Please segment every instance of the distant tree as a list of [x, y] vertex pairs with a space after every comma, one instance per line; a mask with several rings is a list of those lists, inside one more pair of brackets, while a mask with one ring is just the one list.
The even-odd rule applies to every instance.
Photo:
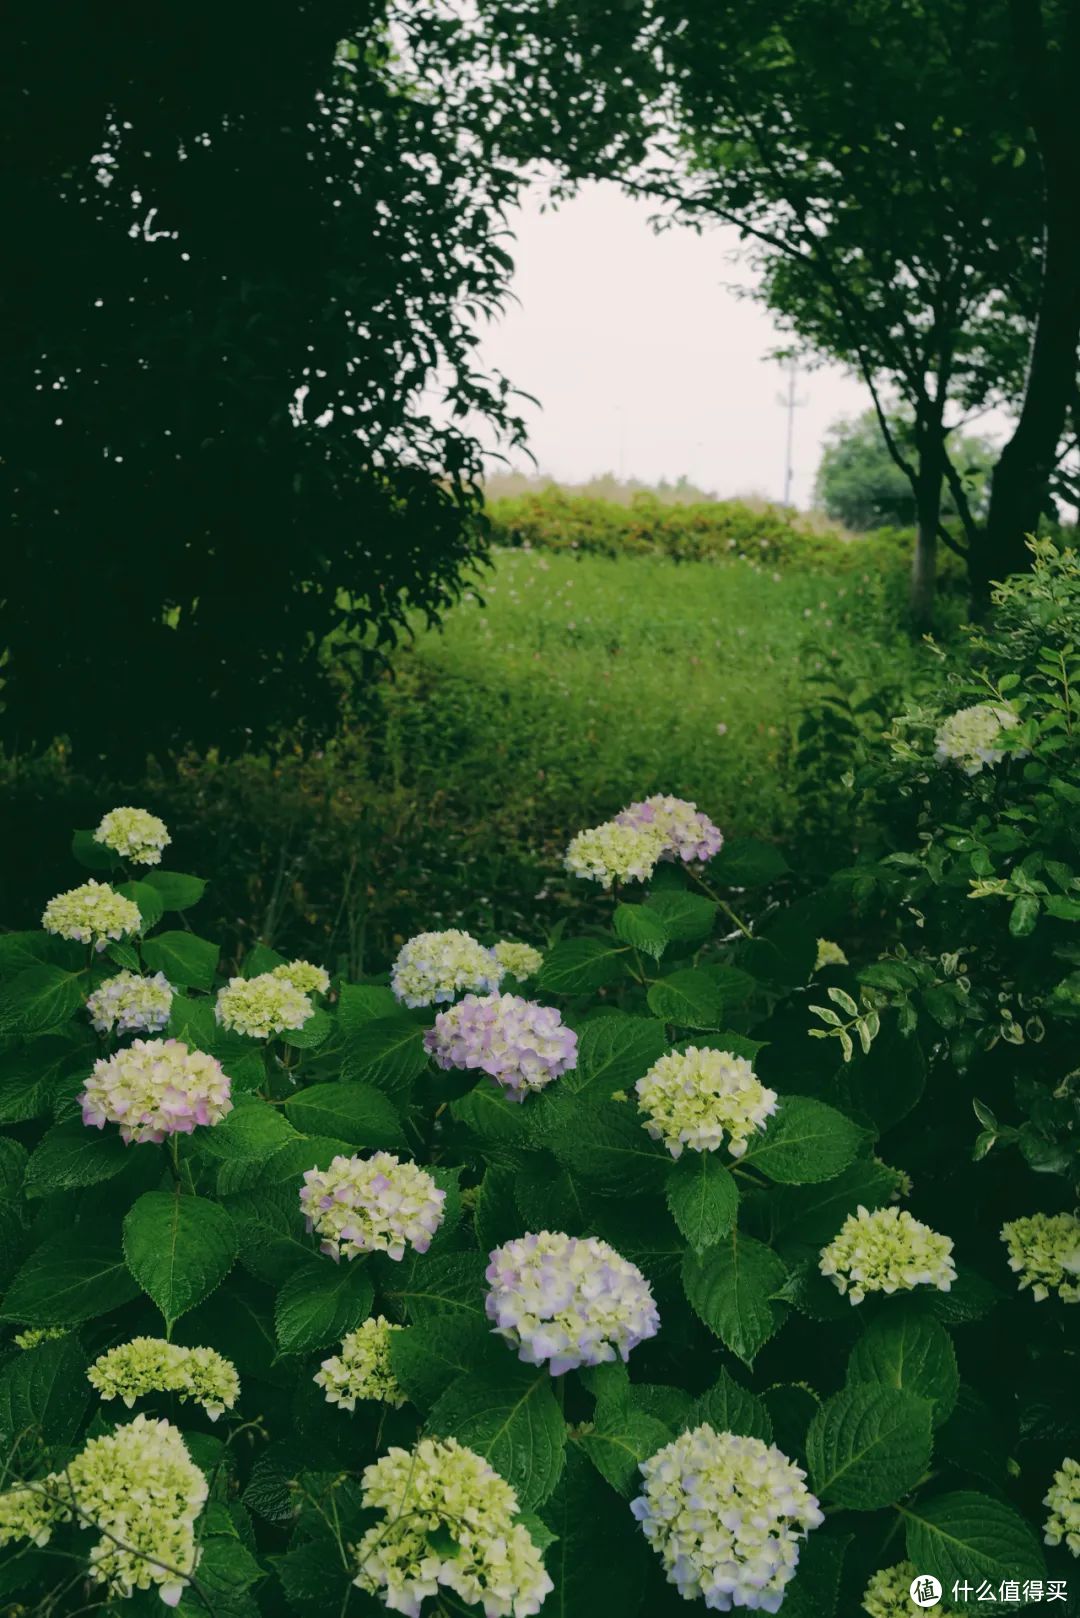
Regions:
[[[831, 518], [858, 532], [885, 526], [911, 527], [917, 520], [916, 498], [910, 482], [890, 453], [873, 409], [852, 420], [834, 422], [826, 436], [814, 486], [814, 503]], [[989, 481], [997, 451], [988, 440], [972, 436], [954, 436], [949, 452], [961, 478], [969, 510], [978, 522], [984, 520], [989, 500]], [[911, 417], [889, 415], [889, 433], [903, 452], [913, 454]], [[940, 513], [946, 521], [959, 515], [950, 491], [945, 490]]]
[[521, 430], [506, 383], [481, 374], [474, 355], [476, 322], [499, 307], [511, 265], [499, 239], [515, 176], [488, 163], [459, 125], [455, 84], [443, 73], [436, 97], [412, 46], [432, 21], [410, 6], [391, 18], [379, 0], [257, 5], [248, 0], [189, 0], [181, 9], [94, 4], [65, 11], [13, 0], [0, 21], [3, 252], [3, 468], [7, 550], [0, 621], [7, 745], [24, 746], [66, 733], [81, 751], [131, 758], [179, 741], [237, 746], [288, 724], [324, 731], [335, 722], [340, 688], [323, 655], [327, 633], [345, 629], [353, 646], [391, 642], [412, 605], [433, 617], [451, 597], [460, 568], [479, 551], [477, 422], [517, 442]]

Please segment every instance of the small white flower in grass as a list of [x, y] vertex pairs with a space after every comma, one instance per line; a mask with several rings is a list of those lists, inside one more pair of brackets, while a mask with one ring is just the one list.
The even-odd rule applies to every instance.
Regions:
[[148, 978], [130, 971], [123, 971], [103, 981], [87, 998], [87, 1010], [94, 1028], [100, 1033], [161, 1032], [167, 1025], [170, 1018], [174, 989], [162, 972]]
[[651, 1138], [663, 1141], [673, 1157], [678, 1158], [686, 1146], [695, 1151], [715, 1151], [726, 1141], [731, 1158], [743, 1157], [755, 1132], [763, 1130], [777, 1107], [777, 1093], [760, 1083], [747, 1060], [725, 1051], [690, 1046], [683, 1052], [673, 1052], [660, 1058], [636, 1084], [639, 1110], [647, 1117], [644, 1126]]
[[482, 946], [468, 933], [458, 928], [438, 932], [425, 932], [410, 938], [399, 952], [392, 969], [391, 986], [394, 995], [407, 1006], [419, 1007], [452, 1001], [463, 991], [496, 991], [504, 970], [492, 951]]
[[423, 1169], [382, 1150], [368, 1157], [336, 1155], [327, 1170], [311, 1169], [305, 1172], [299, 1200], [309, 1228], [321, 1237], [320, 1249], [333, 1258], [353, 1258], [370, 1251], [386, 1252], [395, 1261], [403, 1258], [407, 1244], [420, 1253], [426, 1252], [442, 1221], [446, 1194]]
[[925, 1284], [947, 1292], [956, 1278], [952, 1240], [931, 1230], [906, 1211], [890, 1206], [871, 1213], [861, 1205], [856, 1213], [848, 1216], [836, 1237], [821, 1251], [819, 1268], [854, 1305], [860, 1304], [868, 1293], [880, 1292], [891, 1294]]
[[665, 846], [661, 858], [668, 861], [705, 863], [719, 852], [723, 844], [723, 835], [719, 829], [694, 803], [669, 795], [658, 794], [631, 804], [617, 815], [617, 824], [639, 827], [654, 827], [662, 833]]
[[110, 940], [118, 941], [139, 932], [142, 926], [142, 917], [137, 905], [107, 884], [90, 879], [85, 884], [56, 896], [49, 901], [42, 916], [42, 926], [46, 932], [80, 943], [91, 943], [98, 952], [103, 951]]
[[706, 1423], [678, 1437], [640, 1465], [645, 1489], [630, 1507], [651, 1546], [659, 1553], [669, 1582], [676, 1585], [684, 1599], [703, 1598], [706, 1609], [724, 1612], [741, 1609], [775, 1613], [781, 1609], [785, 1591], [797, 1568], [801, 1540], [824, 1520], [818, 1502], [805, 1486], [805, 1473], [777, 1448], [758, 1439], [715, 1430]]
[[1044, 1525], [1044, 1542], [1053, 1547], [1064, 1544], [1074, 1557], [1080, 1557], [1080, 1462], [1066, 1456], [1059, 1470], [1055, 1472], [1053, 1482], [1043, 1504], [1050, 1508], [1050, 1514]]
[[352, 1550], [357, 1568], [354, 1584], [379, 1597], [390, 1611], [419, 1618], [423, 1601], [437, 1596], [441, 1586], [468, 1604], [481, 1606], [486, 1618], [534, 1618], [554, 1586], [533, 1539], [518, 1518], [520, 1508], [513, 1488], [483, 1458], [454, 1439], [438, 1440], [422, 1439], [411, 1453], [395, 1446], [362, 1473], [362, 1505], [385, 1514]]
[[290, 982], [294, 988], [307, 995], [314, 994], [325, 995], [330, 989], [330, 976], [325, 969], [304, 960], [293, 960], [274, 967], [270, 976]]
[[216, 1126], [232, 1109], [231, 1082], [216, 1059], [177, 1040], [151, 1041], [137, 1039], [130, 1046], [96, 1062], [79, 1099], [85, 1125], [101, 1128], [107, 1123], [119, 1124], [122, 1137], [127, 1143], [158, 1142], [175, 1133], [190, 1133], [198, 1126]]
[[647, 881], [667, 849], [667, 842], [663, 832], [654, 825], [627, 825], [611, 821], [580, 832], [572, 839], [565, 856], [565, 868], [573, 875], [598, 882], [605, 888], [610, 888], [615, 881]]
[[547, 1364], [552, 1376], [585, 1365], [592, 1366], [628, 1357], [633, 1348], [659, 1330], [659, 1318], [650, 1287], [639, 1270], [602, 1240], [543, 1231], [512, 1240], [491, 1253], [486, 1275], [491, 1287], [484, 1306], [496, 1333], [518, 1349], [518, 1358], [528, 1364]]
[[504, 1089], [509, 1100], [521, 1102], [530, 1091], [538, 1091], [577, 1064], [577, 1035], [564, 1025], [558, 1010], [508, 994], [481, 996], [469, 995], [452, 1008], [437, 1015], [433, 1027], [424, 1033], [424, 1046], [442, 1069], [475, 1069], [488, 1074]]
[[998, 704], [982, 703], [959, 710], [944, 721], [935, 736], [935, 756], [938, 762], [953, 762], [968, 775], [976, 775], [986, 766], [993, 766], [1005, 758], [1005, 750], [1001, 745], [1003, 734], [1018, 725], [1019, 717], [1010, 707]]
[[123, 805], [105, 814], [93, 836], [95, 841], [117, 853], [121, 858], [145, 865], [156, 865], [160, 863], [162, 851], [172, 842], [164, 821], [145, 810]]
[[214, 1013], [216, 1021], [225, 1028], [254, 1038], [267, 1038], [279, 1033], [298, 1030], [313, 1014], [315, 1009], [309, 997], [287, 979], [272, 973], [263, 973], [249, 979], [235, 976], [218, 992]]
[[1042, 1302], [1054, 1292], [1066, 1303], [1080, 1303], [1080, 1220], [1072, 1213], [1047, 1214], [1037, 1213], [1004, 1224], [1000, 1234], [1009, 1252], [1008, 1267], [1020, 1276], [1019, 1287], [1021, 1291], [1030, 1287], [1035, 1301]]
[[240, 1390], [239, 1378], [233, 1364], [210, 1347], [187, 1347], [164, 1340], [142, 1336], [119, 1345], [99, 1356], [87, 1372], [88, 1380], [103, 1400], [121, 1398], [129, 1410], [137, 1399], [153, 1392], [168, 1392], [184, 1402], [200, 1403], [212, 1421], [234, 1405]]
[[542, 953], [530, 945], [510, 940], [501, 940], [494, 945], [493, 950], [496, 959], [505, 972], [522, 982], [534, 976], [539, 970], [543, 961]]
[[406, 1328], [387, 1321], [382, 1315], [367, 1320], [343, 1339], [339, 1353], [323, 1361], [313, 1380], [324, 1390], [327, 1401], [353, 1412], [357, 1400], [374, 1400], [399, 1408], [406, 1403], [406, 1396], [397, 1382], [391, 1366], [390, 1349], [392, 1334]]

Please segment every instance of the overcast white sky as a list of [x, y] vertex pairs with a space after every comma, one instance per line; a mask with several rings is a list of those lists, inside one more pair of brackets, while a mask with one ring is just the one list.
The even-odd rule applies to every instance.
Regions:
[[[786, 386], [782, 368], [765, 358], [779, 339], [766, 309], [729, 291], [731, 283], [748, 282], [749, 270], [731, 260], [739, 241], [735, 229], [721, 228], [702, 236], [676, 228], [658, 235], [649, 227], [650, 206], [624, 196], [611, 184], [593, 184], [555, 211], [541, 212], [538, 198], [515, 218], [516, 304], [484, 335], [482, 358], [540, 401], [540, 408], [528, 407], [532, 450], [542, 471], [572, 482], [611, 470], [650, 481], [683, 475], [722, 496], [755, 493], [779, 500], [783, 493], [785, 414], [776, 398]], [[863, 387], [844, 372], [831, 368], [799, 377], [798, 396], [807, 402], [795, 415], [793, 499], [807, 505], [825, 430], [837, 417], [857, 414], [870, 403]]]

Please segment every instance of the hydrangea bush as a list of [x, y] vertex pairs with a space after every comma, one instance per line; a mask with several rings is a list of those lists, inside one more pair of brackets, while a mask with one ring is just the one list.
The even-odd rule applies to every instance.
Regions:
[[202, 882], [144, 857], [174, 846], [123, 811], [124, 837], [77, 833], [72, 848], [96, 885], [49, 902], [43, 930], [0, 935], [0, 1602], [65, 1618], [96, 1604], [133, 1618], [172, 1602], [186, 1618], [318, 1618], [372, 1614], [670, 1618], [700, 1609], [828, 1618], [904, 1613], [907, 1568], [940, 1579], [950, 1612], [1016, 1610], [1009, 1586], [1077, 1580], [1077, 1245], [1075, 1040], [1080, 885], [1067, 860], [1080, 784], [1069, 706], [1036, 650], [1031, 670], [987, 694], [1018, 717], [975, 774], [935, 755], [948, 707], [901, 726], [863, 790], [911, 836], [812, 887], [768, 844], [726, 836], [694, 803], [654, 794], [571, 842], [561, 882], [600, 882], [609, 923], [579, 936], [508, 940], [426, 930], [405, 941], [383, 977], [353, 984], [331, 962], [287, 961], [262, 944], [229, 962], [197, 928]]

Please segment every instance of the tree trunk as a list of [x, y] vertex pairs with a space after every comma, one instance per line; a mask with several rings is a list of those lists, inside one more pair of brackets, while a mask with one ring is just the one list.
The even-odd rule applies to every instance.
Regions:
[[914, 626], [920, 630], [930, 629], [933, 622], [936, 587], [936, 569], [938, 534], [940, 520], [943, 461], [939, 434], [925, 433], [921, 438], [917, 476], [914, 490], [917, 510], [917, 527], [910, 588], [910, 608]]

